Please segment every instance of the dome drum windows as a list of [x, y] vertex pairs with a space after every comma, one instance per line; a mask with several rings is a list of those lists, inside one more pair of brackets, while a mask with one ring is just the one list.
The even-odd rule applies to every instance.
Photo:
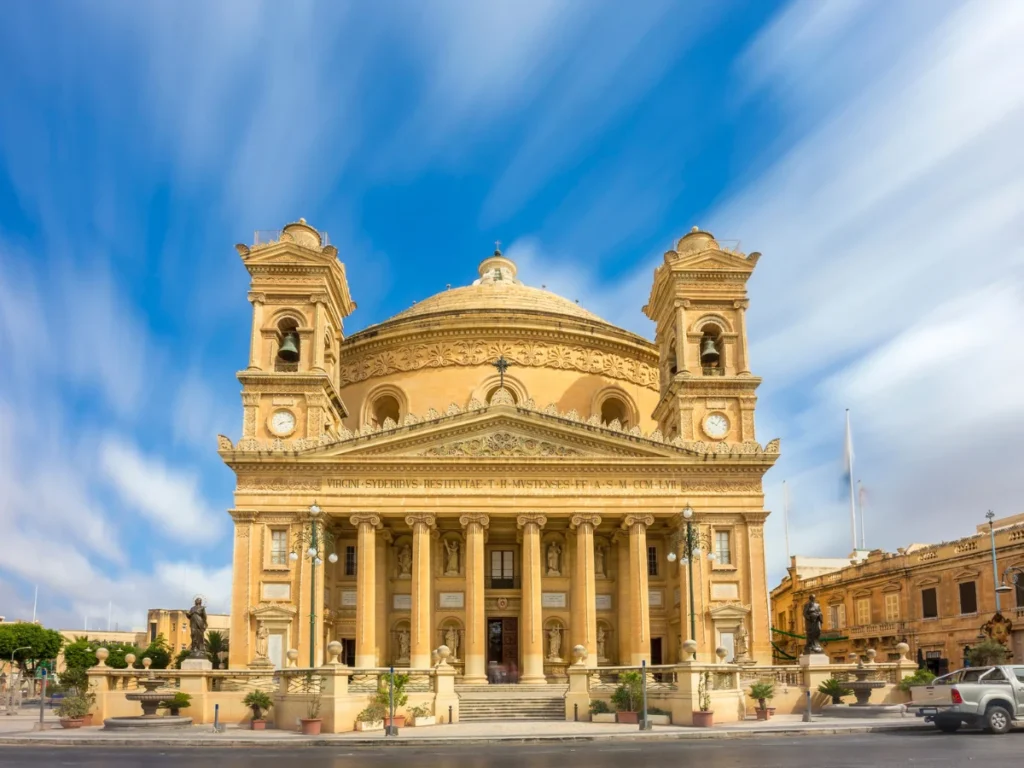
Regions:
[[593, 402], [592, 413], [598, 415], [603, 425], [608, 425], [617, 421], [624, 431], [638, 424], [638, 418], [636, 406], [626, 392], [616, 387], [608, 387], [598, 393]]
[[409, 412], [407, 399], [402, 389], [389, 385], [384, 385], [376, 388], [369, 393], [363, 405], [361, 417], [361, 424], [380, 429], [389, 429], [400, 426], [405, 415]]

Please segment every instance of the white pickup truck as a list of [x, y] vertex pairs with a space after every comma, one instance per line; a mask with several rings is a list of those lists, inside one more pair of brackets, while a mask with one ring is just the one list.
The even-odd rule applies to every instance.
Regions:
[[1008, 731], [1015, 720], [1024, 720], [1024, 666], [1006, 665], [962, 669], [937, 679], [927, 686], [914, 688], [914, 699], [909, 706], [917, 709], [917, 714], [934, 723], [942, 732], [953, 733], [963, 726], [983, 729], [990, 733], [1002, 734]]

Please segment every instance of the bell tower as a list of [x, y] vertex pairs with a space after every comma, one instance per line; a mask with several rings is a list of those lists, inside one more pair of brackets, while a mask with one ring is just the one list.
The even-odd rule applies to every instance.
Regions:
[[235, 246], [251, 278], [249, 298], [254, 310], [248, 367], [237, 375], [242, 385], [243, 415], [242, 441], [271, 441], [316, 440], [335, 432], [348, 413], [335, 386], [344, 319], [356, 308], [351, 298], [343, 264], [337, 259], [337, 249], [326, 242], [326, 236], [301, 219], [274, 233], [258, 232], [253, 246]]
[[653, 415], [664, 435], [690, 441], [716, 441], [738, 442], [755, 440], [754, 411], [759, 380], [750, 373], [745, 315], [748, 304], [746, 285], [761, 254], [755, 252], [748, 255], [722, 247], [710, 234], [695, 227], [664, 255], [664, 263], [656, 269], [651, 293], [643, 312], [656, 323], [656, 344], [659, 352], [661, 397]]

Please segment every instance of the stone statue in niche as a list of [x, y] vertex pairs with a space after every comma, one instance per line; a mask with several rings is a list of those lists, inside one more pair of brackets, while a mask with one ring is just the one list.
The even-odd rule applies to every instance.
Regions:
[[606, 643], [607, 637], [605, 628], [602, 626], [598, 626], [597, 631], [596, 643], [597, 647], [597, 656], [599, 660], [607, 659], [606, 652]]
[[547, 549], [547, 576], [557, 576], [561, 574], [560, 561], [560, 557], [562, 552], [562, 548], [558, 543], [553, 541], [549, 545]]
[[411, 638], [409, 630], [402, 629], [397, 632], [398, 637], [399, 653], [398, 660], [408, 660], [410, 655], [410, 642]]
[[412, 557], [411, 548], [408, 544], [404, 544], [399, 549], [397, 560], [399, 568], [399, 576], [411, 576], [412, 562]]
[[446, 552], [444, 575], [455, 576], [459, 575], [459, 541], [452, 539], [444, 539], [444, 545]]
[[602, 546], [595, 546], [595, 575], [602, 577], [606, 576], [605, 567], [605, 548]]
[[740, 625], [735, 635], [734, 661], [746, 661], [748, 640], [748, 635], [743, 625]]
[[265, 624], [261, 622], [256, 633], [255, 654], [257, 659], [263, 659], [267, 657], [269, 632]]
[[457, 628], [449, 626], [445, 632], [445, 645], [447, 645], [450, 651], [451, 657], [454, 661], [458, 659], [458, 648], [459, 640]]
[[548, 659], [552, 661], [560, 660], [561, 634], [561, 628], [555, 627], [550, 629], [548, 633], [549, 639], [549, 648]]

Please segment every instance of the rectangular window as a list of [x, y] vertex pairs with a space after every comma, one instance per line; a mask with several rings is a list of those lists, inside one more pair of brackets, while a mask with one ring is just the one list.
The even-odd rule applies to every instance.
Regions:
[[1014, 586], [1015, 584], [1015, 589], [1016, 607], [1019, 609], [1024, 609], [1024, 578], [1019, 578], [1015, 577]]
[[287, 530], [279, 529], [271, 531], [271, 565], [287, 565], [287, 558], [288, 554], [287, 549]]
[[837, 604], [830, 606], [830, 629], [836, 630], [844, 628], [846, 624], [846, 608], [845, 604]]
[[977, 613], [978, 609], [977, 603], [976, 582], [962, 582], [959, 584], [960, 614], [972, 614]]
[[346, 546], [345, 553], [345, 576], [356, 576], [357, 571], [356, 548], [355, 546]]
[[857, 626], [865, 626], [871, 624], [871, 605], [870, 598], [863, 598], [856, 601], [856, 608]]
[[885, 617], [886, 621], [897, 621], [900, 617], [899, 593], [891, 593], [885, 595]]
[[723, 565], [731, 565], [730, 531], [716, 531], [715, 538], [715, 551], [717, 562]]
[[510, 589], [515, 587], [514, 560], [514, 552], [509, 550], [493, 550], [491, 553], [491, 588], [503, 588]]
[[647, 558], [648, 576], [658, 576], [658, 554], [656, 546], [648, 546], [647, 551]]
[[937, 594], [935, 588], [928, 588], [921, 591], [922, 609], [922, 617], [926, 619], [938, 617]]

